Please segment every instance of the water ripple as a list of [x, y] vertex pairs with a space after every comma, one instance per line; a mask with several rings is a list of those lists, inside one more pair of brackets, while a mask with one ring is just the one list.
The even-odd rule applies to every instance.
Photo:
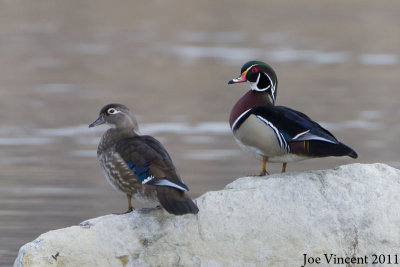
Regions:
[[[191, 61], [206, 58], [213, 58], [221, 60], [228, 64], [239, 64], [250, 59], [259, 58], [264, 58], [269, 61], [280, 62], [308, 62], [316, 64], [334, 64], [350, 62], [354, 56], [352, 53], [345, 51], [334, 51], [330, 52], [313, 49], [299, 49], [278, 45], [277, 47], [267, 49], [243, 47], [219, 46], [205, 46], [186, 44], [160, 43], [151, 48], [168, 54], [177, 56], [187, 61]], [[393, 65], [399, 63], [399, 57], [395, 54], [363, 54], [358, 56], [358, 63], [365, 65]], [[188, 32], [180, 33], [180, 39], [189, 42], [198, 42], [206, 40], [215, 43], [224, 43], [224, 38], [218, 39], [218, 33]], [[240, 43], [245, 36], [239, 32], [224, 33], [227, 36], [226, 43]], [[270, 40], [277, 40], [273, 35]]]
[[245, 42], [247, 39], [246, 35], [242, 32], [201, 32], [185, 31], [179, 33], [179, 38], [181, 41], [190, 42], [206, 42], [227, 43], [236, 43]]
[[77, 45], [72, 49], [75, 51], [83, 54], [94, 55], [103, 55], [108, 54], [111, 50], [110, 46], [105, 44], [96, 44], [92, 43], [94, 44], [81, 44]]
[[146, 134], [152, 135], [164, 132], [165, 133], [188, 134], [202, 134], [206, 133], [211, 134], [226, 134], [230, 133], [230, 129], [227, 122], [208, 122], [200, 123], [195, 125], [191, 125], [187, 123], [177, 123], [159, 123], [145, 124], [141, 124], [140, 131]]
[[393, 54], [364, 54], [359, 56], [359, 61], [361, 64], [368, 65], [394, 65], [398, 63], [399, 61], [398, 56]]
[[[75, 150], [70, 153], [72, 156], [85, 157], [97, 157], [97, 151], [95, 150]], [[97, 141], [98, 143], [98, 140]]]
[[199, 160], [224, 160], [224, 161], [228, 158], [232, 157], [240, 153], [240, 151], [239, 150], [229, 149], [211, 149], [207, 150], [194, 150], [183, 153], [182, 157], [186, 159]]
[[35, 145], [39, 145], [50, 144], [55, 142], [55, 140], [51, 138], [29, 137], [16, 137], [14, 138], [0, 138], [0, 146], [16, 146]]
[[75, 195], [86, 194], [96, 194], [102, 191], [100, 190], [99, 190], [91, 188], [82, 188], [50, 187], [34, 187], [36, 188], [28, 187], [0, 187], [0, 192], [8, 193], [21, 194], [21, 195], [28, 194], [66, 194], [71, 195], [71, 194]]
[[255, 48], [233, 47], [226, 47], [220, 46], [214, 47], [183, 45], [172, 45], [164, 44], [161, 46], [157, 46], [156, 49], [161, 50], [169, 54], [175, 55], [185, 59], [214, 58], [220, 59], [225, 61], [228, 63], [237, 64], [247, 60], [250, 58], [267, 58], [268, 61], [283, 62], [294, 62], [298, 61], [311, 62], [317, 64], [330, 64], [346, 62], [350, 60], [350, 54], [347, 52], [325, 52], [317, 50], [303, 50], [288, 48], [265, 49]]
[[364, 120], [348, 120], [350, 121], [345, 121], [337, 123], [334, 123], [320, 122], [320, 124], [330, 130], [355, 129], [376, 130], [383, 128], [383, 124], [381, 123], [375, 122], [371, 122]]

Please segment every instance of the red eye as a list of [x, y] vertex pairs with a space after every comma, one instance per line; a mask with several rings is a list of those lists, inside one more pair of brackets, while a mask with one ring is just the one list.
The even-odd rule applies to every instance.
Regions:
[[257, 67], [254, 67], [252, 68], [252, 72], [255, 72], [253, 73], [258, 72], [258, 68]]

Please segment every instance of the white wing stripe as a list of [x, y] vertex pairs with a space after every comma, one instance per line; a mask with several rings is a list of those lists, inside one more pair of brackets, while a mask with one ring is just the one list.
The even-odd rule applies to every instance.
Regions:
[[154, 176], [151, 175], [149, 176], [142, 181], [142, 184], [145, 184], [154, 179]]
[[166, 179], [161, 179], [155, 183], [155, 185], [160, 186], [167, 186], [176, 188], [183, 191], [187, 191], [186, 189], [174, 183], [173, 183]]
[[296, 136], [292, 138], [292, 140], [296, 140], [297, 139], [305, 134], [306, 134], [311, 130], [306, 130], [308, 131], [302, 132], [300, 133], [296, 135]]
[[298, 141], [309, 140], [318, 140], [327, 142], [335, 144], [337, 144], [337, 142], [327, 139], [323, 137], [318, 136], [311, 133], [305, 132], [303, 134], [297, 137], [296, 135]]
[[261, 120], [274, 130], [275, 133], [278, 139], [280, 147], [286, 152], [284, 153], [289, 153], [290, 151], [290, 149], [285, 139], [281, 133], [279, 131], [272, 123], [268, 121], [264, 118], [259, 115], [257, 115], [257, 119], [258, 118]]

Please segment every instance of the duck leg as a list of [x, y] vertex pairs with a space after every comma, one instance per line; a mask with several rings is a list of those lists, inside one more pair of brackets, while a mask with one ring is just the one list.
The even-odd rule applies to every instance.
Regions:
[[261, 176], [269, 175], [269, 173], [266, 169], [266, 165], [268, 160], [268, 157], [263, 157], [262, 168], [262, 170], [260, 174], [258, 175]]
[[115, 213], [113, 214], [119, 215], [126, 214], [132, 212], [134, 209], [132, 205], [132, 201], [131, 199], [132, 195], [128, 194], [125, 196], [127, 196], [128, 204], [128, 210], [126, 212], [120, 213]]
[[132, 201], [131, 199], [132, 195], [128, 194], [125, 196], [127, 196], [128, 202], [128, 210], [124, 213], [129, 213], [133, 211], [133, 209], [134, 209], [132, 205]]
[[282, 172], [281, 170], [282, 173], [286, 172], [286, 170], [287, 162], [284, 162], [282, 166]]

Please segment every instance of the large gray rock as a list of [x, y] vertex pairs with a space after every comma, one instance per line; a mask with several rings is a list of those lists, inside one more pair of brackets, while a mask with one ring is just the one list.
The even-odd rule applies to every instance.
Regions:
[[[125, 215], [109, 215], [84, 221], [81, 225], [48, 232], [22, 247], [14, 266], [300, 266], [304, 264], [304, 254], [312, 258], [320, 257], [320, 264], [309, 264], [305, 266], [327, 266], [333, 263], [334, 257], [340, 262], [340, 257], [350, 262], [349, 266], [366, 263], [372, 266], [374, 258], [373, 254], [386, 254], [386, 264], [390, 253], [392, 263], [397, 252], [400, 264], [400, 170], [381, 164], [351, 164], [331, 170], [292, 172], [261, 177], [240, 178], [220, 191], [208, 192], [196, 200], [200, 210], [199, 215], [172, 216], [161, 210], [136, 211]], [[336, 255], [327, 263], [331, 253]]]

